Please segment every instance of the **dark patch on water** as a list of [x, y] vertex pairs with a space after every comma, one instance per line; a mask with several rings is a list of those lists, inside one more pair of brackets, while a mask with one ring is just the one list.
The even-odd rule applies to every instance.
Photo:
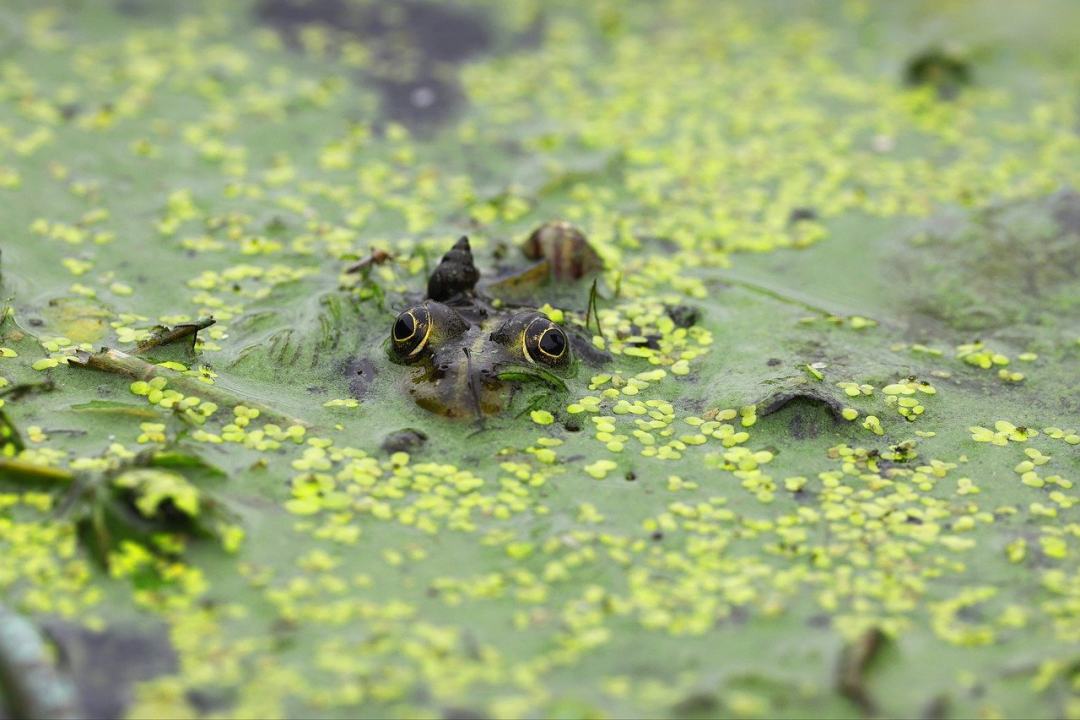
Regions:
[[690, 694], [675, 704], [672, 708], [673, 714], [677, 717], [703, 717], [716, 716], [720, 709], [720, 702], [715, 694], [704, 691], [698, 691]]
[[383, 103], [383, 111], [386, 118], [412, 128], [424, 128], [445, 124], [455, 116], [464, 101], [464, 95], [456, 80], [445, 80], [429, 76], [416, 80], [399, 81], [375, 78], [375, 84], [380, 90]]
[[1062, 232], [1075, 237], [1080, 241], [1080, 194], [1070, 189], [1066, 189], [1058, 193], [1051, 198], [1050, 206], [1054, 218]]
[[699, 309], [693, 306], [684, 304], [670, 306], [665, 306], [665, 312], [670, 319], [674, 322], [677, 327], [684, 328], [688, 328], [695, 325], [699, 322], [701, 313]]
[[401, 123], [415, 130], [430, 130], [453, 119], [464, 104], [465, 97], [457, 77], [457, 66], [478, 54], [490, 51], [493, 46], [493, 32], [487, 19], [478, 11], [454, 5], [410, 0], [353, 4], [338, 0], [260, 0], [254, 10], [256, 19], [275, 28], [292, 48], [299, 48], [299, 32], [306, 25], [320, 25], [362, 41], [372, 49], [373, 59], [364, 79], [380, 91], [383, 119]]
[[807, 207], [796, 207], [791, 210], [788, 220], [789, 224], [793, 224], [805, 221], [814, 221], [818, 219], [818, 214], [813, 208]]
[[920, 713], [921, 720], [944, 720], [950, 716], [950, 698], [946, 695], [942, 694], [931, 698], [923, 707]]
[[424, 62], [447, 62], [460, 63], [482, 51], [489, 49], [492, 43], [491, 32], [482, 15], [477, 11], [453, 5], [416, 0], [397, 0], [397, 2], [379, 2], [364, 19], [364, 31], [368, 36], [383, 37], [402, 32], [409, 36], [415, 47], [423, 56]]
[[222, 713], [235, 705], [238, 693], [236, 688], [215, 686], [189, 689], [185, 694], [187, 701], [200, 715], [207, 715], [213, 713]]
[[135, 683], [175, 672], [178, 666], [176, 654], [170, 643], [165, 627], [148, 629], [131, 626], [114, 626], [101, 631], [92, 631], [74, 623], [58, 619], [53, 619], [42, 622], [42, 629], [57, 646], [60, 667], [68, 673], [76, 687], [83, 716], [102, 719], [123, 717], [131, 701], [131, 691]]
[[953, 329], [977, 333], [1019, 325], [1035, 326], [1074, 316], [1080, 309], [1080, 294], [1075, 291], [1080, 278], [1080, 195], [1069, 189], [1045, 198], [998, 204], [961, 217], [950, 213], [931, 219], [922, 231], [911, 238], [892, 260], [909, 295], [904, 305], [915, 314], [943, 323]]
[[[790, 416], [788, 423], [788, 429], [789, 433], [793, 438], [800, 439], [811, 439], [817, 437], [821, 431], [819, 418], [804, 408], [801, 408], [794, 411]], [[804, 401], [799, 401], [797, 405], [804, 404]]]
[[910, 58], [904, 67], [904, 81], [909, 87], [928, 86], [934, 88], [942, 100], [953, 100], [963, 88], [971, 84], [973, 80], [973, 74], [970, 62], [956, 53], [940, 48], [930, 48], [919, 53]]
[[281, 32], [288, 42], [298, 43], [298, 28], [303, 25], [319, 23], [329, 27], [345, 29], [348, 12], [348, 7], [343, 0], [312, 0], [308, 1], [276, 0], [263, 0], [254, 7], [255, 16], [258, 20], [272, 25]]
[[346, 365], [345, 372], [348, 382], [348, 387], [350, 396], [357, 399], [363, 399], [368, 393], [377, 375], [376, 366], [372, 361], [366, 358], [355, 358]]
[[825, 432], [834, 431], [842, 418], [843, 403], [825, 392], [810, 388], [801, 388], [797, 390], [785, 390], [776, 392], [756, 403], [759, 418], [769, 417], [769, 423], [778, 420], [787, 425], [788, 435], [797, 440], [813, 439]]

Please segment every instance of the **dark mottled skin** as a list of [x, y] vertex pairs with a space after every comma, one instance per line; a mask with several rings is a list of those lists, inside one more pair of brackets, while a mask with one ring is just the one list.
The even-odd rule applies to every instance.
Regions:
[[[561, 378], [572, 374], [576, 358], [592, 363], [605, 360], [605, 354], [596, 350], [573, 329], [560, 326], [532, 307], [519, 305], [510, 307], [476, 289], [480, 276], [467, 238], [462, 237], [445, 255], [430, 276], [424, 300], [401, 311], [391, 331], [390, 355], [397, 362], [414, 368], [406, 388], [419, 406], [442, 416], [462, 418], [491, 416], [504, 410], [514, 393], [525, 381], [550, 391], [561, 386]], [[528, 269], [520, 277], [543, 282], [558, 275], [550, 269], [559, 263], [568, 268], [594, 267], [599, 259], [576, 229], [570, 236], [577, 242], [562, 245], [545, 242], [550, 252], [525, 248], [527, 256], [540, 260], [534, 267], [547, 268], [542, 274]]]

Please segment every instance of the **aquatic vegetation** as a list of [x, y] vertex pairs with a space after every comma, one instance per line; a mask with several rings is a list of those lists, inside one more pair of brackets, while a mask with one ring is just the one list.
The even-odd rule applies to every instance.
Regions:
[[[947, 38], [927, 38], [922, 6], [832, 3], [794, 14], [762, 4], [670, 3], [659, 23], [652, 3], [322, 2], [48, 4], [17, 0], [1, 13], [10, 52], [0, 64], [0, 194], [6, 205], [0, 288], [0, 592], [23, 633], [57, 616], [89, 633], [152, 621], [176, 656], [133, 685], [130, 716], [706, 716], [1007, 715], [1080, 716], [1075, 645], [1080, 639], [1076, 478], [1080, 470], [1075, 188], [1080, 186], [1074, 7], [951, 8], [932, 18]], [[459, 423], [420, 408], [403, 385], [445, 346], [472, 378], [464, 348], [499, 333], [466, 316], [482, 307], [520, 357], [491, 383], [521, 390]]]

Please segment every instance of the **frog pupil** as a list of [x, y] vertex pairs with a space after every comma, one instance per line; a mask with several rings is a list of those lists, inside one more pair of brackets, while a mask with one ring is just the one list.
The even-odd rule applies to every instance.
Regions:
[[415, 332], [415, 320], [411, 313], [406, 312], [399, 316], [395, 323], [393, 330], [394, 339], [400, 342], [409, 339]]
[[565, 338], [560, 330], [548, 329], [541, 336], [539, 342], [539, 348], [546, 354], [553, 357], [558, 357], [564, 352], [566, 344]]

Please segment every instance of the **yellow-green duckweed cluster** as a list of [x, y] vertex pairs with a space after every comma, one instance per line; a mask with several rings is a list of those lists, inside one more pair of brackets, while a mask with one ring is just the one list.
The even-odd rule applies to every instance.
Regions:
[[[1080, 716], [1075, 644], [1080, 640], [1080, 437], [1077, 426], [1075, 283], [1047, 268], [1068, 265], [1077, 230], [1068, 188], [1080, 186], [1075, 62], [1017, 43], [1004, 59], [977, 58], [973, 82], [949, 100], [932, 87], [905, 87], [902, 66], [923, 47], [924, 10], [845, 2], [778, 13], [764, 5], [672, 2], [660, 24], [650, 3], [307, 3], [286, 2], [93, 5], [69, 12], [18, 0], [0, 24], [21, 41], [0, 64], [0, 191], [9, 210], [0, 282], [0, 542], [2, 603], [35, 620], [57, 615], [93, 628], [160, 623], [177, 655], [176, 669], [131, 687], [130, 716], [734, 716], [859, 716], [871, 701], [883, 715]], [[397, 311], [413, 302], [451, 240], [467, 233], [485, 278], [524, 264], [516, 245], [552, 217], [580, 226], [604, 262], [591, 309], [589, 283], [543, 288], [528, 302], [586, 342], [564, 391], [523, 386], [507, 412], [478, 423], [440, 419], [415, 406], [384, 344]], [[952, 216], [1004, 216], [1024, 261], [1026, 289], [980, 300]], [[833, 671], [867, 633], [881, 633], [886, 647], [852, 684]], [[941, 23], [977, 43], [1000, 21], [974, 8], [943, 11]], [[181, 343], [139, 352], [161, 329], [212, 316], [217, 321]], [[127, 352], [123, 373], [83, 367], [102, 344]], [[447, 47], [425, 47], [430, 26], [446, 27]], [[910, 299], [921, 292], [950, 311], [936, 315]], [[1071, 26], [1038, 7], [1034, 25]]]

